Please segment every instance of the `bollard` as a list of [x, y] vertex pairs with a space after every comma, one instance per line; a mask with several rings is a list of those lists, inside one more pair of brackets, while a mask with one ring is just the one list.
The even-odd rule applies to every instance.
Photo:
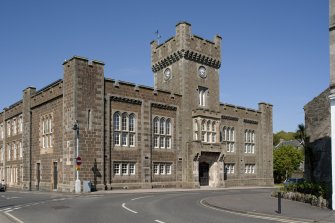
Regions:
[[281, 214], [281, 192], [278, 192], [278, 214]]

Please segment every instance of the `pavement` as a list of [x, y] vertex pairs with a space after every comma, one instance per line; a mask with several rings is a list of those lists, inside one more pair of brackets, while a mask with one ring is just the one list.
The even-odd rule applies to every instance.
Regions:
[[271, 218], [276, 219], [280, 218], [288, 220], [287, 222], [319, 222], [326, 223], [330, 222], [335, 223], [335, 211], [325, 208], [316, 207], [309, 204], [300, 202], [283, 199], [281, 199], [281, 213], [278, 213], [278, 198], [271, 197], [269, 192], [259, 192], [252, 194], [248, 194], [238, 193], [230, 195], [220, 195], [206, 198], [201, 202], [205, 205], [217, 209], [238, 214], [246, 215], [251, 216], [262, 216]]

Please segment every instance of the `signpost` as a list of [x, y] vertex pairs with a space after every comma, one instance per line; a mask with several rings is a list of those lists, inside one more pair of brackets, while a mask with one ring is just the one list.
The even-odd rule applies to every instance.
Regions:
[[76, 170], [79, 171], [80, 170], [80, 166], [82, 163], [81, 157], [78, 156], [76, 159]]

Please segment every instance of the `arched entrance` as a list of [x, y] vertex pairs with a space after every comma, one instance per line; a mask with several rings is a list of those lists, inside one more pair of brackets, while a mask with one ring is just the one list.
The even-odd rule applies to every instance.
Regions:
[[201, 162], [199, 165], [199, 180], [200, 186], [208, 186], [209, 184], [209, 164], [205, 162]]

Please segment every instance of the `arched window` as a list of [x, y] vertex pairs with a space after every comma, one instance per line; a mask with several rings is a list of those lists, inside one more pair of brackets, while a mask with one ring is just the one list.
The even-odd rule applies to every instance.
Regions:
[[166, 135], [171, 135], [171, 123], [170, 119], [167, 119], [166, 122]]
[[160, 123], [160, 134], [165, 134], [165, 119], [163, 118], [161, 118]]
[[120, 130], [120, 114], [118, 112], [114, 113], [113, 121], [114, 129], [115, 130]]
[[134, 114], [130, 114], [129, 117], [129, 131], [132, 132], [134, 131], [135, 127], [135, 115]]
[[154, 134], [158, 134], [159, 120], [157, 116], [154, 120]]
[[231, 141], [235, 141], [235, 135], [234, 137], [235, 133], [234, 128], [232, 128], [231, 131]]
[[223, 127], [223, 141], [227, 141], [227, 128], [225, 127]]
[[127, 130], [128, 124], [128, 117], [127, 113], [123, 113], [122, 116], [122, 131], [127, 131], [128, 129]]

